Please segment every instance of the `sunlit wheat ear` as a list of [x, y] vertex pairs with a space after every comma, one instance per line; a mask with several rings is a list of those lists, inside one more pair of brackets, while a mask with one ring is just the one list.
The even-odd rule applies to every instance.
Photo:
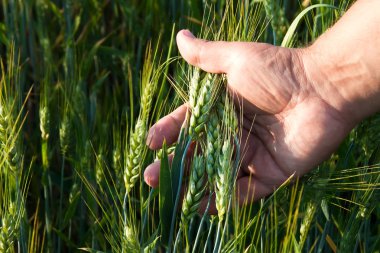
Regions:
[[100, 151], [99, 155], [98, 155], [96, 160], [97, 160], [95, 167], [95, 178], [98, 185], [101, 186], [103, 181], [105, 177], [104, 171], [105, 169], [106, 164], [105, 159], [104, 151]]
[[79, 184], [76, 182], [74, 182], [71, 187], [69, 195], [68, 201], [71, 206], [72, 203], [73, 205], [81, 191]]
[[0, 220], [0, 252], [8, 253], [9, 252], [13, 252], [14, 243], [15, 237], [18, 232], [18, 222], [16, 209], [16, 205], [12, 202], [11, 201], [6, 209], [8, 209], [3, 214]]
[[61, 152], [62, 152], [63, 156], [66, 156], [69, 148], [70, 142], [70, 120], [68, 116], [66, 115], [65, 115], [60, 125], [59, 132], [59, 136]]
[[143, 158], [146, 147], [147, 125], [148, 127], [151, 109], [153, 102], [153, 98], [156, 92], [157, 82], [159, 75], [153, 72], [154, 65], [151, 56], [150, 48], [147, 49], [146, 58], [142, 75], [142, 93], [140, 101], [140, 112], [136, 124], [129, 137], [129, 141], [127, 141], [125, 149], [126, 153], [124, 157], [124, 175], [123, 175], [126, 193], [129, 193], [140, 177]]
[[183, 224], [187, 224], [191, 219], [196, 214], [201, 200], [204, 194], [204, 190], [205, 188], [204, 183], [205, 161], [203, 156], [195, 155], [193, 159], [191, 167], [190, 178], [186, 195], [183, 201], [182, 210], [182, 216], [181, 216]]
[[3, 104], [2, 105], [2, 101], [0, 104], [0, 137], [1, 147], [4, 151], [5, 150], [7, 143], [7, 137], [9, 134], [9, 126], [8, 122], [9, 118], [8, 114], [7, 114]]
[[39, 112], [40, 118], [40, 125], [41, 137], [43, 141], [47, 141], [49, 137], [50, 119], [49, 111], [47, 106], [42, 106], [42, 109], [41, 107]]
[[141, 172], [141, 165], [142, 157], [145, 146], [145, 140], [147, 131], [146, 126], [147, 122], [146, 122], [151, 102], [152, 96], [153, 95], [148, 92], [150, 87], [146, 87], [141, 100], [141, 112], [134, 129], [130, 134], [128, 152], [125, 159], [124, 177], [124, 181], [126, 192], [129, 193], [134, 186], [138, 180]]
[[14, 123], [12, 115], [7, 109], [7, 106], [4, 104], [0, 104], [0, 146], [3, 151], [3, 155], [5, 156], [6, 166], [14, 172], [16, 172], [18, 163], [20, 160], [20, 156], [17, 151], [16, 144], [16, 140], [17, 136], [14, 136], [12, 128], [14, 127]]
[[124, 175], [124, 180], [126, 192], [129, 193], [134, 186], [138, 180], [140, 175], [141, 169], [141, 165], [143, 150], [145, 146], [146, 128], [145, 123], [142, 119], [138, 119], [135, 127], [135, 131], [131, 134], [128, 154], [126, 158], [125, 164]]
[[124, 224], [124, 228], [122, 242], [122, 252], [129, 253], [129, 252], [134, 253], [141, 252], [141, 249], [138, 238], [138, 234], [135, 228], [134, 227], [127, 224]]
[[300, 226], [300, 237], [299, 242], [301, 250], [306, 240], [307, 236], [309, 232], [310, 227], [311, 227], [314, 216], [317, 209], [317, 206], [315, 202], [314, 201], [310, 201], [307, 205], [304, 218], [303, 219]]
[[115, 182], [118, 187], [122, 185], [123, 179], [122, 153], [121, 146], [120, 144], [116, 144], [114, 147], [112, 154], [112, 166], [116, 176]]
[[[6, 135], [7, 127], [6, 122], [7, 124], [7, 116], [5, 112], [4, 107], [2, 103], [2, 101], [0, 101], [0, 132], [1, 136], [0, 137], [3, 139]], [[3, 140], [2, 141], [3, 143]]]
[[112, 162], [114, 170], [117, 172], [119, 171], [119, 167], [121, 166], [122, 162], [122, 158], [121, 147], [118, 145], [116, 145], [113, 150], [112, 155]]
[[218, 87], [216, 76], [211, 74], [206, 74], [205, 80], [202, 80], [202, 85], [199, 91], [199, 93], [196, 99], [196, 103], [191, 113], [189, 127], [189, 134], [195, 138], [199, 137], [204, 129], [204, 125], [206, 124], [209, 117], [209, 114], [215, 99], [215, 97]]

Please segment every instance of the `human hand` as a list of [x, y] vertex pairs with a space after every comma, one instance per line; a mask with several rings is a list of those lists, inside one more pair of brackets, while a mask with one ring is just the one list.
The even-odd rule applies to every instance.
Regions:
[[[307, 49], [292, 49], [277, 47], [271, 45], [258, 43], [226, 42], [210, 42], [197, 39], [188, 31], [184, 30], [177, 34], [177, 43], [181, 54], [187, 62], [208, 72], [226, 74], [230, 91], [237, 95], [237, 101], [242, 101], [243, 122], [242, 137], [243, 158], [240, 172], [237, 181], [238, 198], [241, 203], [253, 201], [269, 194], [292, 175], [301, 176], [326, 159], [337, 147], [353, 126], [341, 113], [321, 97], [305, 72], [303, 59], [309, 55]], [[164, 139], [170, 144], [176, 141], [186, 114], [186, 105], [184, 105], [160, 120], [150, 129], [147, 143], [152, 150], [160, 148]], [[158, 186], [159, 168], [159, 161], [147, 167], [144, 174], [145, 180], [150, 186], [154, 187]]]

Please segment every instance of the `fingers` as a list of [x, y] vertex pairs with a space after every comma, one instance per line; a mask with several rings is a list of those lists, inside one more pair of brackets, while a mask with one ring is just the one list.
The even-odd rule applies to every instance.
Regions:
[[161, 148], [164, 140], [166, 140], [166, 144], [170, 145], [176, 141], [178, 137], [181, 127], [185, 119], [187, 110], [187, 105], [182, 105], [172, 112], [161, 119], [154, 125], [150, 128], [146, 142], [150, 149], [155, 150]]
[[[150, 187], [155, 188], [159, 186], [160, 165], [160, 160], [156, 160], [151, 164], [147, 166], [144, 172], [144, 180]], [[189, 148], [186, 155], [188, 157], [192, 157], [193, 155], [194, 150], [195, 146], [193, 142]], [[174, 154], [172, 153], [168, 155], [169, 163], [171, 165], [174, 157]], [[186, 176], [189, 172], [189, 164], [185, 164], [185, 174]]]
[[159, 186], [159, 179], [160, 165], [160, 161], [158, 160], [148, 166], [147, 167], [144, 172], [144, 180], [150, 187], [155, 188]]
[[207, 41], [195, 38], [193, 34], [188, 30], [181, 30], [177, 35], [177, 44], [180, 52], [182, 56], [186, 61], [192, 65], [196, 66], [208, 72], [217, 73], [227, 73], [231, 65], [236, 58], [238, 58], [239, 52], [244, 47], [239, 47], [236, 45], [243, 45], [243, 43], [230, 42], [218, 41]]
[[[155, 188], [159, 186], [160, 165], [160, 160], [156, 160], [151, 164], [147, 166], [144, 172], [144, 180], [150, 187]], [[174, 156], [174, 154], [169, 154], [168, 156], [169, 164], [171, 164]]]

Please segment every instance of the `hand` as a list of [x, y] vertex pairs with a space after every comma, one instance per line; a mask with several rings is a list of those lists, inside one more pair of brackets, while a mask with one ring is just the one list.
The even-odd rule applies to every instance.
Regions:
[[[341, 113], [321, 97], [305, 72], [303, 61], [309, 54], [308, 49], [291, 49], [272, 46], [267, 44], [231, 42], [210, 42], [197, 39], [186, 29], [177, 34], [177, 43], [181, 54], [187, 62], [208, 72], [217, 73], [226, 73], [228, 82], [228, 87], [236, 96], [238, 101], [242, 101], [243, 123], [242, 139], [243, 157], [241, 169], [237, 181], [238, 198], [241, 203], [253, 201], [271, 193], [280, 185], [293, 174], [301, 176], [326, 159], [338, 146], [353, 126]], [[186, 113], [185, 104], [156, 123], [150, 130], [147, 143], [152, 150], [160, 148], [165, 138], [168, 144], [175, 142]], [[153, 187], [158, 186], [159, 168], [159, 162], [155, 162], [146, 168], [144, 175], [146, 182]]]

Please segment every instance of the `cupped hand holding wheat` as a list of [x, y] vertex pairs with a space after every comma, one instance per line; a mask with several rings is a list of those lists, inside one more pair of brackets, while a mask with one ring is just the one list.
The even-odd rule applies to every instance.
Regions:
[[[229, 87], [237, 96], [237, 100], [243, 101], [244, 128], [242, 132], [242, 166], [237, 183], [240, 201], [257, 199], [269, 194], [292, 174], [302, 175], [329, 155], [344, 137], [349, 130], [348, 126], [334, 109], [329, 106], [313, 94], [304, 76], [298, 50], [283, 49], [264, 44], [248, 43], [206, 42], [191, 37], [187, 31], [183, 31], [178, 34], [177, 39], [181, 54], [190, 63], [212, 72], [222, 72], [227, 74]], [[186, 114], [185, 104], [171, 114], [157, 122], [150, 131], [149, 144], [152, 149], [159, 148], [164, 138], [169, 143], [175, 141]], [[153, 187], [157, 186], [160, 166], [156, 163], [145, 170], [145, 180]], [[338, 131], [326, 131], [327, 124]], [[215, 211], [215, 207], [211, 206], [210, 212]], [[250, 129], [255, 117], [252, 131]]]
[[[237, 181], [238, 198], [240, 203], [249, 202], [270, 194], [291, 175], [301, 176], [329, 157], [352, 128], [362, 119], [380, 109], [380, 78], [376, 71], [380, 61], [373, 61], [379, 53], [372, 56], [365, 52], [365, 47], [359, 49], [355, 43], [345, 40], [346, 45], [340, 50], [330, 51], [329, 44], [338, 45], [340, 39], [339, 34], [345, 31], [341, 22], [349, 23], [356, 19], [364, 5], [357, 5], [352, 8], [338, 24], [309, 48], [301, 49], [291, 49], [273, 46], [268, 44], [240, 42], [211, 42], [197, 39], [186, 29], [177, 34], [177, 43], [181, 54], [187, 62], [208, 72], [227, 74], [229, 90], [235, 95], [237, 107], [242, 111], [242, 165]], [[150, 131], [148, 142], [151, 149], [158, 149], [165, 138], [169, 144], [176, 140], [186, 113], [186, 105], [185, 104], [155, 124]], [[150, 185], [156, 188], [159, 174], [159, 163], [154, 163], [145, 170], [145, 180]], [[357, 71], [352, 73], [352, 62], [361, 56], [361, 62], [357, 64]], [[350, 35], [355, 38], [355, 32], [364, 35], [359, 31], [353, 31]], [[215, 206], [209, 210], [215, 213]], [[345, 51], [353, 49], [349, 55]], [[356, 75], [358, 70], [362, 75]], [[359, 89], [360, 86], [367, 89]]]

